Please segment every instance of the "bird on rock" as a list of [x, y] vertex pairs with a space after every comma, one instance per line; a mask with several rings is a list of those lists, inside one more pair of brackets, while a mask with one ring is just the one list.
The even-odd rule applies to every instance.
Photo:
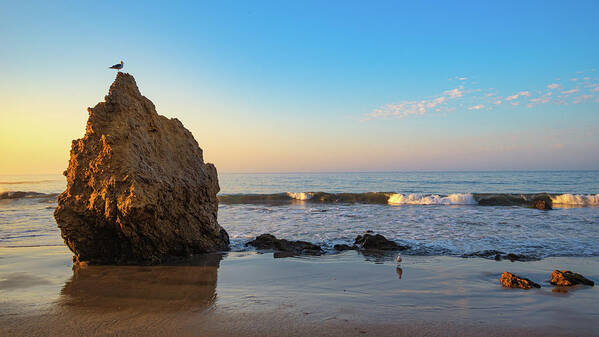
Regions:
[[121, 59], [120, 63], [114, 65], [108, 68], [111, 69], [115, 69], [119, 70], [123, 68], [124, 64], [124, 63]]

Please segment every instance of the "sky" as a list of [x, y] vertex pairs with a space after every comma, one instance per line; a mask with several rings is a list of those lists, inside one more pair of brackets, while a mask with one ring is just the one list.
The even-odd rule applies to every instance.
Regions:
[[426, 170], [599, 170], [599, 2], [595, 1], [404, 1], [200, 1], [196, 2], [104, 1], [1, 1], [0, 6], [0, 61], [3, 65], [0, 80], [0, 174], [60, 173], [67, 168], [71, 141], [84, 136], [88, 108], [103, 100], [116, 73], [106, 67], [124, 60], [124, 71], [134, 75], [143, 95], [153, 101], [161, 115], [178, 118], [192, 133], [204, 151], [205, 160], [214, 163], [220, 172], [293, 172]]

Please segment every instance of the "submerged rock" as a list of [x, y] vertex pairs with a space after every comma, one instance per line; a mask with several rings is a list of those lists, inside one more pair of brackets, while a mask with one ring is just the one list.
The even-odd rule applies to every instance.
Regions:
[[543, 194], [543, 195], [534, 196], [531, 202], [531, 207], [534, 208], [542, 210], [549, 210], [553, 209], [553, 204], [552, 200], [549, 195], [547, 195]]
[[470, 253], [462, 254], [461, 257], [466, 258], [475, 257], [479, 257], [489, 259], [494, 259], [498, 261], [502, 260], [502, 255], [505, 254], [504, 252], [495, 250], [486, 250], [482, 251], [479, 251]]
[[320, 255], [324, 253], [321, 247], [312, 243], [303, 241], [290, 241], [283, 239], [278, 239], [274, 236], [270, 234], [262, 234], [255, 239], [246, 243], [245, 246], [253, 246], [258, 249], [263, 250], [273, 250], [278, 254], [274, 257], [281, 257], [301, 255]]
[[507, 254], [501, 251], [493, 250], [485, 250], [483, 251], [479, 251], [460, 255], [465, 258], [475, 257], [479, 257], [489, 259], [493, 259], [497, 261], [506, 260], [510, 260], [511, 262], [518, 261], [530, 261], [539, 260], [539, 258], [535, 256], [531, 256], [527, 255], [510, 253]]
[[540, 285], [526, 278], [523, 278], [508, 272], [504, 272], [500, 278], [500, 282], [504, 287], [513, 288], [529, 289], [534, 288], [540, 288]]
[[554, 270], [550, 277], [550, 283], [554, 285], [563, 286], [571, 286], [579, 284], [594, 286], [594, 282], [586, 278], [580, 274], [565, 270], [559, 271], [561, 270]]
[[553, 205], [551, 197], [548, 193], [534, 194], [487, 194], [477, 193], [472, 195], [479, 205], [484, 206], [522, 206], [535, 208], [545, 210], [551, 210]]
[[163, 262], [172, 257], [184, 257], [193, 254], [229, 249], [228, 233], [217, 223], [218, 200], [216, 195], [219, 190], [216, 168], [211, 164], [204, 163], [202, 150], [190, 132], [175, 118], [169, 119], [156, 113], [153, 102], [140, 94], [133, 76], [119, 72], [104, 101], [89, 109], [89, 117], [84, 137], [73, 141], [69, 165], [66, 172], [67, 188], [58, 198], [58, 205], [54, 214], [64, 240], [75, 255], [73, 261], [88, 261], [93, 264], [153, 264]]
[[392, 241], [388, 240], [382, 235], [378, 234], [374, 235], [366, 233], [356, 237], [354, 244], [364, 249], [373, 250], [405, 250], [411, 248], [408, 246], [403, 246], [396, 243]]
[[335, 244], [333, 248], [338, 251], [353, 250], [359, 249], [358, 248], [356, 245], [350, 246], [346, 244]]

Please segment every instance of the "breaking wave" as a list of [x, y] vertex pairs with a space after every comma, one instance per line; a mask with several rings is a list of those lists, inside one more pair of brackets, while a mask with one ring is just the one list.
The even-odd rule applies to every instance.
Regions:
[[[319, 203], [348, 203], [371, 204], [408, 205], [511, 205], [523, 205], [527, 204], [536, 197], [543, 196], [549, 197], [555, 206], [599, 206], [599, 194], [550, 194], [546, 193], [524, 194], [492, 193], [459, 193], [446, 195], [417, 193], [407, 194], [387, 192], [343, 193], [309, 192], [284, 192], [286, 193], [263, 194], [226, 194], [217, 196], [222, 204], [253, 204], [276, 203], [288, 203], [296, 201]], [[55, 199], [58, 193], [43, 193], [31, 191], [10, 191], [0, 190], [0, 200], [37, 199]]]
[[0, 200], [7, 200], [30, 199], [49, 199], [56, 198], [59, 194], [53, 193], [47, 194], [45, 193], [21, 191], [0, 191]]
[[521, 194], [499, 193], [458, 193], [445, 195], [418, 193], [406, 194], [387, 192], [341, 193], [311, 192], [285, 192], [287, 193], [263, 194], [231, 194], [219, 195], [220, 202], [224, 204], [249, 204], [272, 203], [288, 203], [296, 201], [319, 203], [351, 203], [374, 204], [405, 205], [476, 205], [495, 206], [528, 205], [536, 198], [541, 197], [550, 198], [556, 206], [564, 205], [577, 206], [599, 206], [599, 194], [591, 195], [558, 194], [538, 193]]
[[599, 194], [592, 195], [568, 194], [561, 194], [559, 195], [555, 195], [551, 196], [552, 201], [554, 204], [569, 205], [597, 206], [599, 206]]
[[403, 204], [422, 205], [433, 205], [437, 204], [442, 205], [476, 205], [477, 202], [472, 194], [450, 194], [446, 196], [442, 196], [434, 194], [433, 195], [419, 194], [391, 194], [388, 200], [388, 204], [395, 205]]

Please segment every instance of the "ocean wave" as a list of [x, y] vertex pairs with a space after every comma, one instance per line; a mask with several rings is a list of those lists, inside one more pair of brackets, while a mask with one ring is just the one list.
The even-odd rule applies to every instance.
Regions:
[[595, 206], [599, 206], [599, 194], [591, 195], [569, 194], [562, 194], [556, 195], [551, 196], [552, 201], [554, 204], [567, 205], [572, 205]]
[[451, 194], [444, 196], [433, 194], [392, 194], [388, 200], [388, 204], [393, 205], [407, 204], [416, 205], [476, 205], [477, 203], [472, 194], [465, 193], [463, 194]]
[[30, 199], [47, 199], [56, 198], [59, 194], [53, 193], [48, 194], [39, 192], [27, 191], [0, 191], [0, 200], [7, 200]]
[[312, 198], [313, 193], [307, 192], [288, 192], [286, 193], [291, 199], [300, 200], [307, 200]]
[[412, 193], [375, 192], [353, 193], [302, 192], [286, 192], [271, 194], [241, 194], [219, 195], [220, 202], [226, 204], [286, 203], [299, 202], [324, 203], [350, 203], [373, 204], [406, 205], [472, 205], [495, 206], [530, 206], [536, 198], [550, 198], [556, 206], [599, 206], [599, 195], [532, 193], [517, 194], [513, 193], [457, 193], [444, 195], [440, 194]]
[[11, 185], [30, 184], [37, 184], [53, 182], [57, 182], [59, 180], [31, 180], [29, 181], [0, 181], [0, 185]]

